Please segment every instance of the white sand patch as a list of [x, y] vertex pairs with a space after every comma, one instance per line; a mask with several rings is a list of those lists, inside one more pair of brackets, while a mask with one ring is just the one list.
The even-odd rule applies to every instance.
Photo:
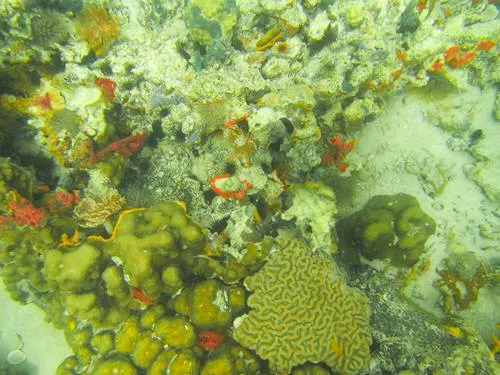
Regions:
[[[65, 340], [63, 331], [55, 328], [50, 324], [44, 321], [44, 314], [38, 307], [32, 304], [23, 306], [11, 300], [2, 282], [0, 282], [0, 374], [9, 373], [37, 375], [55, 374], [57, 366], [62, 362], [64, 358], [72, 353]], [[25, 353], [26, 359], [18, 365], [9, 365], [8, 360], [8, 354], [15, 350], [20, 350]]]
[[[472, 178], [470, 170], [480, 167], [479, 149], [488, 154], [500, 148], [500, 136], [499, 125], [493, 118], [495, 90], [484, 92], [472, 88], [466, 91], [429, 99], [424, 90], [411, 91], [402, 96], [392, 98], [383, 114], [373, 122], [368, 124], [355, 136], [357, 147], [347, 159], [351, 166], [349, 174], [339, 186], [337, 199], [340, 216], [348, 215], [360, 209], [374, 195], [404, 192], [416, 197], [424, 211], [434, 219], [437, 225], [436, 233], [427, 242], [428, 251], [425, 257], [432, 262], [429, 271], [418, 277], [405, 292], [424, 308], [437, 314], [442, 314], [439, 306], [440, 294], [432, 284], [439, 277], [435, 271], [442, 259], [460, 251], [473, 251], [486, 260], [499, 255], [500, 232], [499, 201], [494, 202]], [[475, 146], [470, 146], [470, 134], [476, 129], [482, 129], [484, 136]], [[491, 152], [484, 148], [491, 144], [498, 145]], [[499, 177], [498, 169], [491, 179]]]

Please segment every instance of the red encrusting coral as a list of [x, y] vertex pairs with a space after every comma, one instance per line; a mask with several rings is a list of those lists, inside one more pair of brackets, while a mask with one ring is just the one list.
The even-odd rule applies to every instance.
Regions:
[[214, 177], [210, 181], [211, 187], [215, 193], [225, 199], [233, 198], [236, 200], [242, 200], [246, 198], [247, 191], [252, 187], [252, 183], [242, 179], [241, 184], [244, 186], [240, 189], [235, 191], [226, 191], [222, 189], [218, 186], [218, 182], [231, 178], [231, 174], [225, 173]]
[[64, 207], [69, 208], [74, 207], [72, 206], [77, 205], [80, 201], [80, 196], [78, 192], [78, 191], [69, 192], [65, 191], [57, 191], [55, 194], [56, 198]]
[[221, 346], [224, 343], [225, 339], [224, 333], [215, 331], [201, 331], [198, 335], [197, 341], [197, 345], [205, 350], [214, 350]]
[[51, 102], [51, 98], [49, 92], [46, 92], [45, 94], [35, 99], [35, 104], [43, 110], [47, 111], [51, 109], [52, 107]]
[[95, 83], [101, 88], [105, 96], [110, 100], [114, 99], [116, 91], [117, 83], [111, 79], [110, 78], [102, 77], [96, 77], [95, 79]]
[[469, 64], [473, 60], [477, 57], [477, 53], [474, 51], [469, 51], [463, 54], [460, 50], [460, 47], [455, 45], [450, 47], [445, 51], [444, 55], [444, 59], [446, 63], [450, 66], [454, 68], [462, 68]]
[[322, 158], [322, 165], [329, 166], [335, 164], [340, 171], [344, 172], [348, 169], [348, 165], [343, 161], [346, 155], [354, 149], [355, 145], [354, 139], [346, 143], [339, 133], [329, 140], [331, 147], [323, 153]]
[[44, 210], [34, 207], [27, 199], [23, 198], [18, 201], [13, 201], [8, 204], [8, 207], [12, 215], [0, 215], [0, 224], [13, 223], [20, 225], [27, 225], [35, 227], [41, 226], [43, 223], [46, 215]]
[[89, 158], [87, 162], [90, 165], [96, 162], [101, 159], [109, 153], [113, 152], [125, 157], [129, 157], [141, 149], [147, 139], [147, 135], [143, 133], [139, 133], [124, 138], [111, 143], [95, 153], [92, 143], [89, 144]]
[[144, 304], [150, 305], [155, 303], [155, 300], [151, 297], [146, 294], [142, 289], [136, 287], [132, 287], [131, 291], [132, 293], [132, 297], [140, 302]]
[[50, 214], [62, 215], [70, 213], [75, 206], [80, 202], [80, 195], [78, 191], [66, 191], [62, 189], [58, 189], [58, 191], [45, 194], [44, 199], [43, 205]]
[[476, 47], [476, 50], [485, 51], [489, 51], [494, 48], [496, 44], [494, 40], [489, 39], [481, 39], [478, 43]]
[[430, 70], [434, 73], [442, 72], [444, 69], [444, 62], [441, 60], [443, 59], [438, 59], [431, 65]]

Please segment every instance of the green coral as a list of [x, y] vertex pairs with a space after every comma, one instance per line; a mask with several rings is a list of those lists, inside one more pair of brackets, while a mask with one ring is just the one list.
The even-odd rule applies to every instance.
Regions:
[[166, 317], [159, 320], [155, 325], [154, 330], [154, 334], [162, 339], [165, 344], [172, 347], [181, 348], [187, 348], [194, 345], [196, 338], [195, 330], [192, 324], [186, 319], [182, 317]]
[[65, 253], [58, 250], [50, 250], [46, 252], [44, 257], [45, 263], [42, 271], [45, 275], [48, 281], [52, 282], [64, 290], [74, 290], [88, 284], [89, 280], [95, 280], [99, 275], [98, 263], [101, 253], [97, 248], [89, 244], [83, 244], [75, 250]]
[[109, 358], [111, 359], [106, 359], [100, 362], [96, 367], [93, 372], [94, 375], [134, 375], [138, 373], [137, 369], [135, 367], [132, 363], [126, 359], [120, 358]]
[[131, 317], [125, 321], [121, 327], [116, 334], [115, 339], [115, 347], [116, 351], [120, 353], [129, 354], [133, 352], [135, 345], [139, 338], [141, 334], [141, 329], [138, 322], [137, 318]]
[[90, 341], [91, 346], [99, 355], [104, 355], [113, 350], [114, 346], [114, 333], [111, 331], [102, 331], [93, 336]]
[[371, 312], [367, 299], [359, 290], [347, 287], [336, 269], [335, 263], [328, 257], [320, 253], [312, 254], [309, 248], [301, 241], [281, 239], [280, 250], [274, 254], [259, 272], [245, 279], [245, 284], [252, 294], [248, 299], [248, 304], [251, 309], [249, 313], [235, 321], [233, 338], [245, 347], [255, 350], [260, 357], [268, 360], [273, 371], [280, 373], [288, 373], [295, 366], [308, 362], [324, 362], [335, 371], [344, 374], [355, 374], [366, 368], [370, 359], [371, 332], [369, 323]]
[[[114, 239], [105, 244], [105, 253], [120, 260], [124, 274], [131, 286], [139, 288], [148, 296], [156, 297], [162, 292], [173, 293], [181, 286], [180, 271], [176, 280], [172, 271], [173, 263], [184, 259], [189, 260], [190, 265], [194, 262], [192, 258], [203, 245], [205, 238], [202, 230], [192, 219], [188, 217], [183, 207], [174, 202], [160, 203], [146, 210], [132, 212], [124, 217], [116, 231]], [[112, 282], [115, 278], [110, 274], [108, 278]], [[112, 283], [108, 287], [116, 286], [120, 286]]]
[[196, 326], [203, 329], [223, 329], [228, 327], [234, 318], [241, 310], [244, 306], [245, 296], [244, 292], [238, 287], [228, 287], [216, 280], [205, 280], [197, 283], [191, 288], [185, 289], [172, 300], [170, 304], [172, 308], [180, 314], [189, 316], [191, 322]]
[[191, 351], [187, 350], [178, 351], [173, 349], [169, 349], [161, 353], [156, 359], [148, 371], [148, 375], [162, 375], [167, 373], [171, 375], [195, 375], [199, 374], [199, 362], [196, 357]]
[[139, 367], [144, 368], [148, 368], [153, 362], [157, 356], [162, 350], [163, 346], [160, 340], [153, 338], [149, 334], [144, 334], [137, 342], [131, 356], [134, 363]]
[[234, 374], [234, 366], [233, 362], [228, 354], [224, 353], [221, 355], [216, 356], [208, 359], [205, 363], [201, 371], [200, 375], [230, 375]]
[[416, 263], [419, 257], [425, 251], [425, 243], [430, 235], [434, 233], [436, 226], [434, 220], [422, 210], [416, 198], [402, 193], [394, 195], [381, 195], [373, 197], [362, 210], [350, 216], [338, 221], [337, 226], [340, 247], [346, 260], [357, 261], [360, 254], [369, 259], [389, 259], [397, 266], [411, 266]]

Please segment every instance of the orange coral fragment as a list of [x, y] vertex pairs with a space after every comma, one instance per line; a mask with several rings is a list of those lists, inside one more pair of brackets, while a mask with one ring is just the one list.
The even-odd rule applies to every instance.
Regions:
[[66, 233], [63, 233], [60, 239], [60, 243], [59, 241], [60, 246], [73, 246], [79, 242], [80, 238], [80, 233], [77, 228], [71, 237]]
[[342, 138], [340, 134], [337, 134], [328, 142], [333, 146], [327, 150], [322, 156], [322, 164], [328, 166], [335, 164], [340, 171], [344, 172], [348, 169], [348, 165], [343, 161], [346, 155], [354, 149], [355, 145], [355, 141], [353, 140], [347, 142]]
[[52, 108], [51, 103], [51, 98], [49, 92], [46, 92], [45, 94], [39, 97], [34, 99], [34, 103], [43, 110], [47, 111], [51, 109]]
[[155, 303], [155, 300], [151, 297], [146, 294], [142, 289], [136, 287], [132, 287], [131, 289], [132, 295], [133, 298], [144, 304], [150, 305]]
[[102, 90], [104, 94], [107, 98], [111, 100], [114, 99], [117, 85], [116, 82], [109, 78], [103, 77], [96, 77], [95, 82]]
[[443, 71], [445, 66], [444, 67], [444, 63], [442, 59], [438, 59], [431, 65], [430, 70], [435, 73]]
[[198, 335], [197, 341], [197, 345], [205, 350], [214, 350], [221, 346], [224, 343], [225, 339], [224, 333], [215, 331], [201, 331]]
[[477, 45], [476, 48], [476, 50], [486, 51], [490, 51], [496, 44], [494, 40], [491, 40], [481, 39]]
[[240, 123], [247, 120], [248, 118], [248, 113], [245, 113], [240, 116], [236, 118], [228, 120], [225, 125], [225, 127], [231, 128]]
[[425, 8], [427, 4], [427, 0], [419, 0], [417, 3], [416, 7], [417, 7], [418, 12], [422, 12]]
[[406, 62], [408, 57], [408, 52], [404, 50], [399, 50], [396, 55], [398, 60], [402, 62]]
[[445, 62], [449, 65], [454, 68], [462, 68], [469, 64], [471, 61], [477, 57], [477, 53], [474, 51], [469, 51], [462, 54], [460, 50], [460, 47], [456, 46], [451, 46], [445, 51], [444, 56]]

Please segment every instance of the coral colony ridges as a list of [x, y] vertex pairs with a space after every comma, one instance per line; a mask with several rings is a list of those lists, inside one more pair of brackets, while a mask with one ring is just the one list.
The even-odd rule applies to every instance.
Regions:
[[[214, 375], [496, 373], [499, 361], [498, 322], [486, 315], [498, 300], [499, 186], [498, 129], [487, 125], [500, 119], [500, 95], [490, 89], [500, 82], [497, 45], [500, 32], [497, 1], [486, 1], [171, 0], [65, 0], [23, 1], [5, 0], [0, 5], [0, 275], [12, 300], [22, 304], [34, 303], [44, 311], [46, 320], [63, 331], [71, 354], [50, 372], [58, 375], [83, 374]], [[427, 108], [403, 113], [393, 122], [404, 123], [414, 116], [408, 135], [427, 122], [445, 138], [443, 151], [434, 139], [410, 156], [405, 153], [394, 163], [371, 169], [370, 163], [397, 149], [390, 131], [366, 141], [366, 134], [396, 98], [416, 98]], [[443, 214], [451, 210], [441, 198], [458, 185], [457, 174], [473, 184], [484, 220], [471, 222], [464, 232]], [[466, 105], [463, 94], [484, 92], [488, 115]], [[390, 168], [406, 174], [413, 186], [384, 180]], [[446, 159], [447, 151], [466, 156], [459, 168]], [[6, 373], [23, 373], [23, 363], [11, 362]], [[480, 241], [468, 241], [470, 232], [479, 232]], [[479, 117], [485, 125], [475, 129], [471, 124]], [[391, 186], [392, 192], [380, 192], [382, 186]], [[471, 201], [462, 193], [456, 200]]]

